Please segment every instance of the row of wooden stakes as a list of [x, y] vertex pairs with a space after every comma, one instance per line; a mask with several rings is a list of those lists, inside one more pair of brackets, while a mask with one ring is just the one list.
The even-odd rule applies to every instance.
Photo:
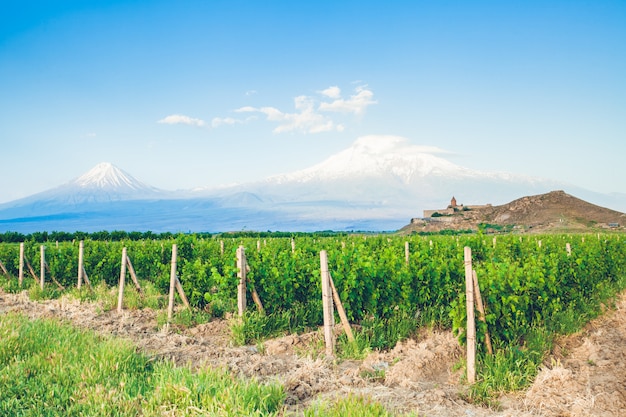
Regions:
[[[334, 306], [336, 306], [343, 328], [346, 333], [349, 340], [354, 342], [354, 336], [349, 322], [340, 298], [328, 269], [327, 252], [323, 249], [320, 253], [320, 265], [322, 284], [322, 292], [324, 323], [324, 333], [326, 350], [326, 354], [330, 356], [334, 355], [335, 341], [333, 329], [335, 324], [334, 319]], [[239, 282], [238, 285], [238, 313], [240, 317], [243, 316], [246, 309], [247, 291], [247, 273], [251, 270], [246, 261], [245, 250], [243, 246], [239, 246], [237, 250], [237, 265]], [[263, 305], [255, 288], [251, 288], [251, 292], [252, 298], [260, 312], [264, 311]]]
[[[478, 320], [485, 322], [485, 311], [476, 272], [472, 267], [472, 256], [470, 247], [464, 247], [464, 253], [466, 288], [467, 326], [466, 330], [467, 340], [467, 374], [468, 382], [474, 384], [476, 376], [475, 366], [476, 348], [476, 323], [475, 310], [478, 310]], [[334, 312], [336, 307], [337, 312], [347, 336], [350, 341], [354, 341], [354, 336], [348, 319], [328, 268], [328, 259], [326, 250], [321, 250], [320, 255], [320, 269], [321, 273], [325, 347], [327, 356], [334, 356], [335, 350], [335, 336], [334, 332], [335, 322]], [[239, 282], [238, 287], [238, 304], [239, 316], [243, 316], [246, 306], [246, 293], [247, 273], [251, 270], [246, 262], [244, 247], [240, 246], [237, 251], [237, 262]], [[259, 311], [263, 311], [262, 304], [255, 289], [253, 287], [252, 296]], [[485, 335], [485, 343], [488, 354], [493, 354], [493, 350], [488, 330]]]
[[[22, 287], [26, 268], [35, 281], [38, 281], [42, 290], [44, 289], [46, 274], [46, 272], [50, 273], [51, 271], [45, 257], [45, 245], [40, 245], [40, 275], [38, 277], [27, 257], [25, 256], [24, 243], [20, 243], [19, 267], [18, 280], [18, 285]], [[79, 289], [80, 285], [81, 273], [84, 278], [85, 282], [89, 283], [89, 281], [82, 262], [79, 261]], [[0, 269], [5, 276], [10, 277], [10, 275], [7, 269], [0, 259]], [[62, 290], [66, 289], [61, 285], [55, 277], [51, 275], [51, 280]], [[83, 242], [81, 240], [80, 245], [80, 260], [82, 261]]]
[[[327, 252], [323, 249], [320, 253], [320, 269], [321, 273], [325, 347], [327, 356], [333, 356], [335, 351], [334, 318], [335, 305], [345, 333], [350, 341], [354, 340], [351, 327], [328, 268]], [[465, 246], [464, 253], [466, 284], [467, 328], [467, 364], [468, 382], [473, 383], [475, 379], [475, 362], [476, 342], [475, 309], [479, 312], [478, 320], [485, 321], [485, 311], [475, 270], [472, 269], [471, 248]], [[168, 300], [168, 324], [172, 321], [175, 293], [177, 291], [186, 308], [190, 308], [189, 302], [185, 294], [177, 274], [177, 245], [173, 243], [170, 276], [170, 288]], [[239, 246], [237, 250], [238, 286], [238, 311], [240, 318], [246, 310], [247, 288], [247, 274], [250, 270], [246, 260], [244, 246]], [[122, 313], [123, 307], [123, 298], [126, 276], [128, 271], [137, 290], [143, 295], [143, 291], [141, 287], [126, 248], [124, 247], [122, 253], [117, 310]], [[82, 240], [79, 247], [78, 286], [80, 290], [83, 280], [91, 289], [91, 285], [84, 267], [83, 258], [84, 247]], [[38, 279], [30, 263], [24, 254], [23, 242], [20, 246], [20, 254], [19, 285], [22, 285], [24, 266], [26, 266], [32, 277]], [[45, 281], [45, 272], [51, 270], [45, 260], [45, 246], [40, 247], [41, 263], [39, 282], [43, 291]], [[264, 311], [263, 305], [255, 288], [251, 288], [252, 298], [260, 312]], [[485, 342], [488, 353], [492, 355], [492, 348], [488, 331], [485, 336]], [[7, 270], [0, 260], [0, 268], [5, 275], [10, 276]], [[60, 289], [65, 289], [55, 278], [51, 277]], [[406, 249], [408, 261], [408, 243]]]
[[[51, 271], [45, 259], [45, 246], [40, 245], [40, 277], [37, 276], [31, 264], [24, 253], [24, 243], [20, 243], [20, 251], [18, 281], [18, 285], [22, 287], [25, 268], [35, 280], [39, 282], [41, 290], [44, 290], [46, 273]], [[170, 287], [168, 303], [168, 323], [170, 323], [173, 315], [174, 301], [175, 296], [174, 292], [177, 291], [186, 308], [191, 308], [188, 300], [184, 292], [176, 271], [177, 267], [177, 245], [173, 243], [170, 276]], [[129, 272], [135, 286], [139, 293], [143, 296], [144, 294], [125, 246], [122, 251], [121, 267], [120, 271], [117, 310], [120, 314], [123, 310], [123, 299], [126, 277]], [[91, 284], [84, 266], [84, 243], [80, 240], [79, 247], [79, 256], [78, 269], [77, 288], [81, 289], [84, 281], [92, 290]], [[0, 260], [0, 269], [8, 278], [10, 275], [4, 264]], [[65, 289], [53, 275], [51, 278], [61, 290]]]

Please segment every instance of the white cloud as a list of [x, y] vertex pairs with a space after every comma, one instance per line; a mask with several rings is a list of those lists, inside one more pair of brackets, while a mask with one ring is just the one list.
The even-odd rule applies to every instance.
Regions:
[[206, 125], [206, 124], [203, 120], [189, 117], [184, 115], [174, 114], [175, 115], [170, 115], [158, 121], [158, 123], [165, 124], [184, 124], [193, 126], [202, 127]]
[[232, 125], [236, 124], [239, 120], [230, 117], [222, 118], [216, 117], [212, 119], [211, 124], [212, 127], [218, 127], [222, 125]]
[[238, 119], [230, 117], [227, 117], [223, 118], [217, 117], [213, 118], [211, 122], [211, 126], [214, 128], [226, 125], [245, 124], [252, 120], [256, 118], [255, 116], [252, 116], [245, 119]]
[[234, 111], [239, 113], [244, 112], [254, 112], [259, 111], [255, 108], [250, 106], [245, 106], [235, 110]]
[[257, 112], [266, 115], [266, 120], [280, 123], [277, 127], [273, 129], [273, 133], [282, 133], [294, 131], [298, 131], [304, 133], [317, 133], [335, 130], [343, 130], [343, 126], [338, 126], [330, 119], [315, 111], [315, 102], [311, 97], [305, 96], [299, 96], [294, 99], [294, 106], [297, 112], [289, 113], [283, 112], [276, 108], [272, 107], [266, 107], [256, 108], [247, 106], [236, 110], [236, 112]]
[[[355, 89], [356, 94], [351, 95], [349, 99], [343, 99], [339, 97], [331, 102], [324, 102], [320, 103], [319, 110], [322, 111], [348, 113], [353, 113], [357, 115], [363, 113], [368, 106], [372, 104], [376, 104], [377, 102], [373, 100], [373, 92], [365, 86], [360, 86]], [[335, 98], [330, 96], [328, 97]]]
[[268, 120], [273, 121], [282, 121], [286, 119], [287, 115], [279, 110], [273, 107], [263, 107], [257, 110], [260, 111], [258, 112], [264, 113], [267, 117]]
[[321, 94], [330, 98], [337, 99], [341, 97], [341, 91], [339, 87], [335, 86], [331, 86], [324, 90], [318, 92]]
[[[246, 106], [235, 109], [234, 113], [259, 113], [265, 115], [266, 120], [279, 124], [273, 129], [274, 133], [294, 132], [309, 133], [316, 133], [332, 131], [341, 132], [345, 130], [345, 125], [336, 122], [328, 113], [345, 113], [358, 115], [362, 114], [369, 105], [377, 103], [373, 99], [373, 92], [365, 86], [360, 86], [355, 89], [355, 93], [347, 99], [341, 98], [341, 89], [337, 86], [331, 86], [323, 90], [318, 91], [319, 97], [302, 95], [294, 97], [294, 112], [287, 112], [271, 106], [256, 107]], [[243, 121], [230, 117], [215, 117], [212, 122], [212, 126], [232, 125], [249, 121], [252, 118], [248, 118]]]

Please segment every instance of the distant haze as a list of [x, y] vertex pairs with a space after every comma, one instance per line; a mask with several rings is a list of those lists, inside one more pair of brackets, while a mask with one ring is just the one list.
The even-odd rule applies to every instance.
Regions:
[[453, 195], [462, 204], [501, 204], [522, 196], [544, 193], [555, 189], [568, 188], [568, 192], [595, 203], [619, 209], [626, 206], [622, 200], [548, 180], [497, 172], [476, 171], [456, 165], [436, 155], [441, 150], [415, 146], [402, 137], [368, 136], [357, 140], [349, 147], [306, 169], [249, 183], [217, 188], [171, 191], [161, 190], [139, 181], [126, 171], [110, 163], [100, 163], [81, 176], [44, 192], [0, 205], [0, 230], [29, 232], [47, 230], [68, 231], [129, 230], [217, 232], [236, 230], [276, 230], [287, 231], [354, 230], [382, 231], [399, 229], [415, 217], [421, 217], [423, 210], [445, 208]]

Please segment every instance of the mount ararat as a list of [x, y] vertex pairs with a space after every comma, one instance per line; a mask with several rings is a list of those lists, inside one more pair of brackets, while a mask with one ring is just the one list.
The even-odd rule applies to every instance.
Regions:
[[601, 205], [623, 211], [626, 206], [626, 196], [600, 194], [550, 180], [497, 172], [484, 172], [461, 167], [439, 156], [440, 150], [411, 144], [407, 139], [393, 136], [366, 136], [358, 139], [348, 148], [311, 167], [288, 174], [273, 176], [260, 181], [224, 187], [181, 191], [165, 191], [143, 183], [121, 169], [109, 163], [100, 163], [83, 175], [60, 186], [28, 197], [0, 205], [0, 230], [27, 233], [39, 231], [84, 231], [119, 230], [165, 232], [217, 232], [239, 230], [309, 231], [326, 230], [348, 231], [355, 230], [382, 231], [399, 229], [413, 218], [421, 216], [424, 209], [445, 207], [452, 196], [464, 204], [501, 204], [525, 195], [541, 194], [556, 189], [567, 189], [569, 193]]

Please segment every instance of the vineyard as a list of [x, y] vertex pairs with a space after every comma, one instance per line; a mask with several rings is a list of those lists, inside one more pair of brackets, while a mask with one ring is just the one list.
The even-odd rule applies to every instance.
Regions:
[[[253, 344], [268, 337], [306, 332], [323, 325], [324, 313], [320, 275], [320, 251], [327, 252], [328, 268], [348, 320], [356, 331], [356, 342], [348, 342], [342, 334], [338, 342], [339, 355], [356, 355], [367, 350], [388, 350], [426, 326], [451, 330], [465, 344], [466, 317], [464, 248], [469, 247], [485, 307], [483, 321], [477, 321], [478, 381], [467, 396], [474, 401], [488, 401], [495, 394], [525, 387], [531, 383], [555, 335], [574, 332], [600, 313], [626, 285], [626, 247], [621, 236], [613, 234], [519, 236], [511, 235], [488, 236], [479, 234], [458, 236], [372, 236], [232, 238], [180, 235], [169, 238], [113, 241], [85, 239], [81, 263], [91, 286], [118, 287], [124, 247], [141, 285], [148, 285], [162, 295], [161, 308], [170, 289], [173, 246], [177, 248], [176, 274], [195, 315], [209, 319], [237, 316], [237, 295], [241, 272], [237, 258], [238, 247], [244, 247], [247, 264], [247, 310], [234, 333], [239, 344]], [[7, 275], [4, 291], [20, 291], [17, 276], [23, 276], [22, 288], [38, 287], [42, 264], [46, 269], [45, 297], [55, 297], [76, 287], [79, 268], [79, 242], [46, 242], [44, 256], [40, 244], [27, 241], [23, 244], [24, 258], [33, 273], [23, 266], [20, 274], [20, 243], [0, 243], [0, 258]], [[485, 341], [488, 336], [493, 346], [493, 355], [487, 352]], [[497, 377], [503, 368], [512, 376], [505, 378]]]

